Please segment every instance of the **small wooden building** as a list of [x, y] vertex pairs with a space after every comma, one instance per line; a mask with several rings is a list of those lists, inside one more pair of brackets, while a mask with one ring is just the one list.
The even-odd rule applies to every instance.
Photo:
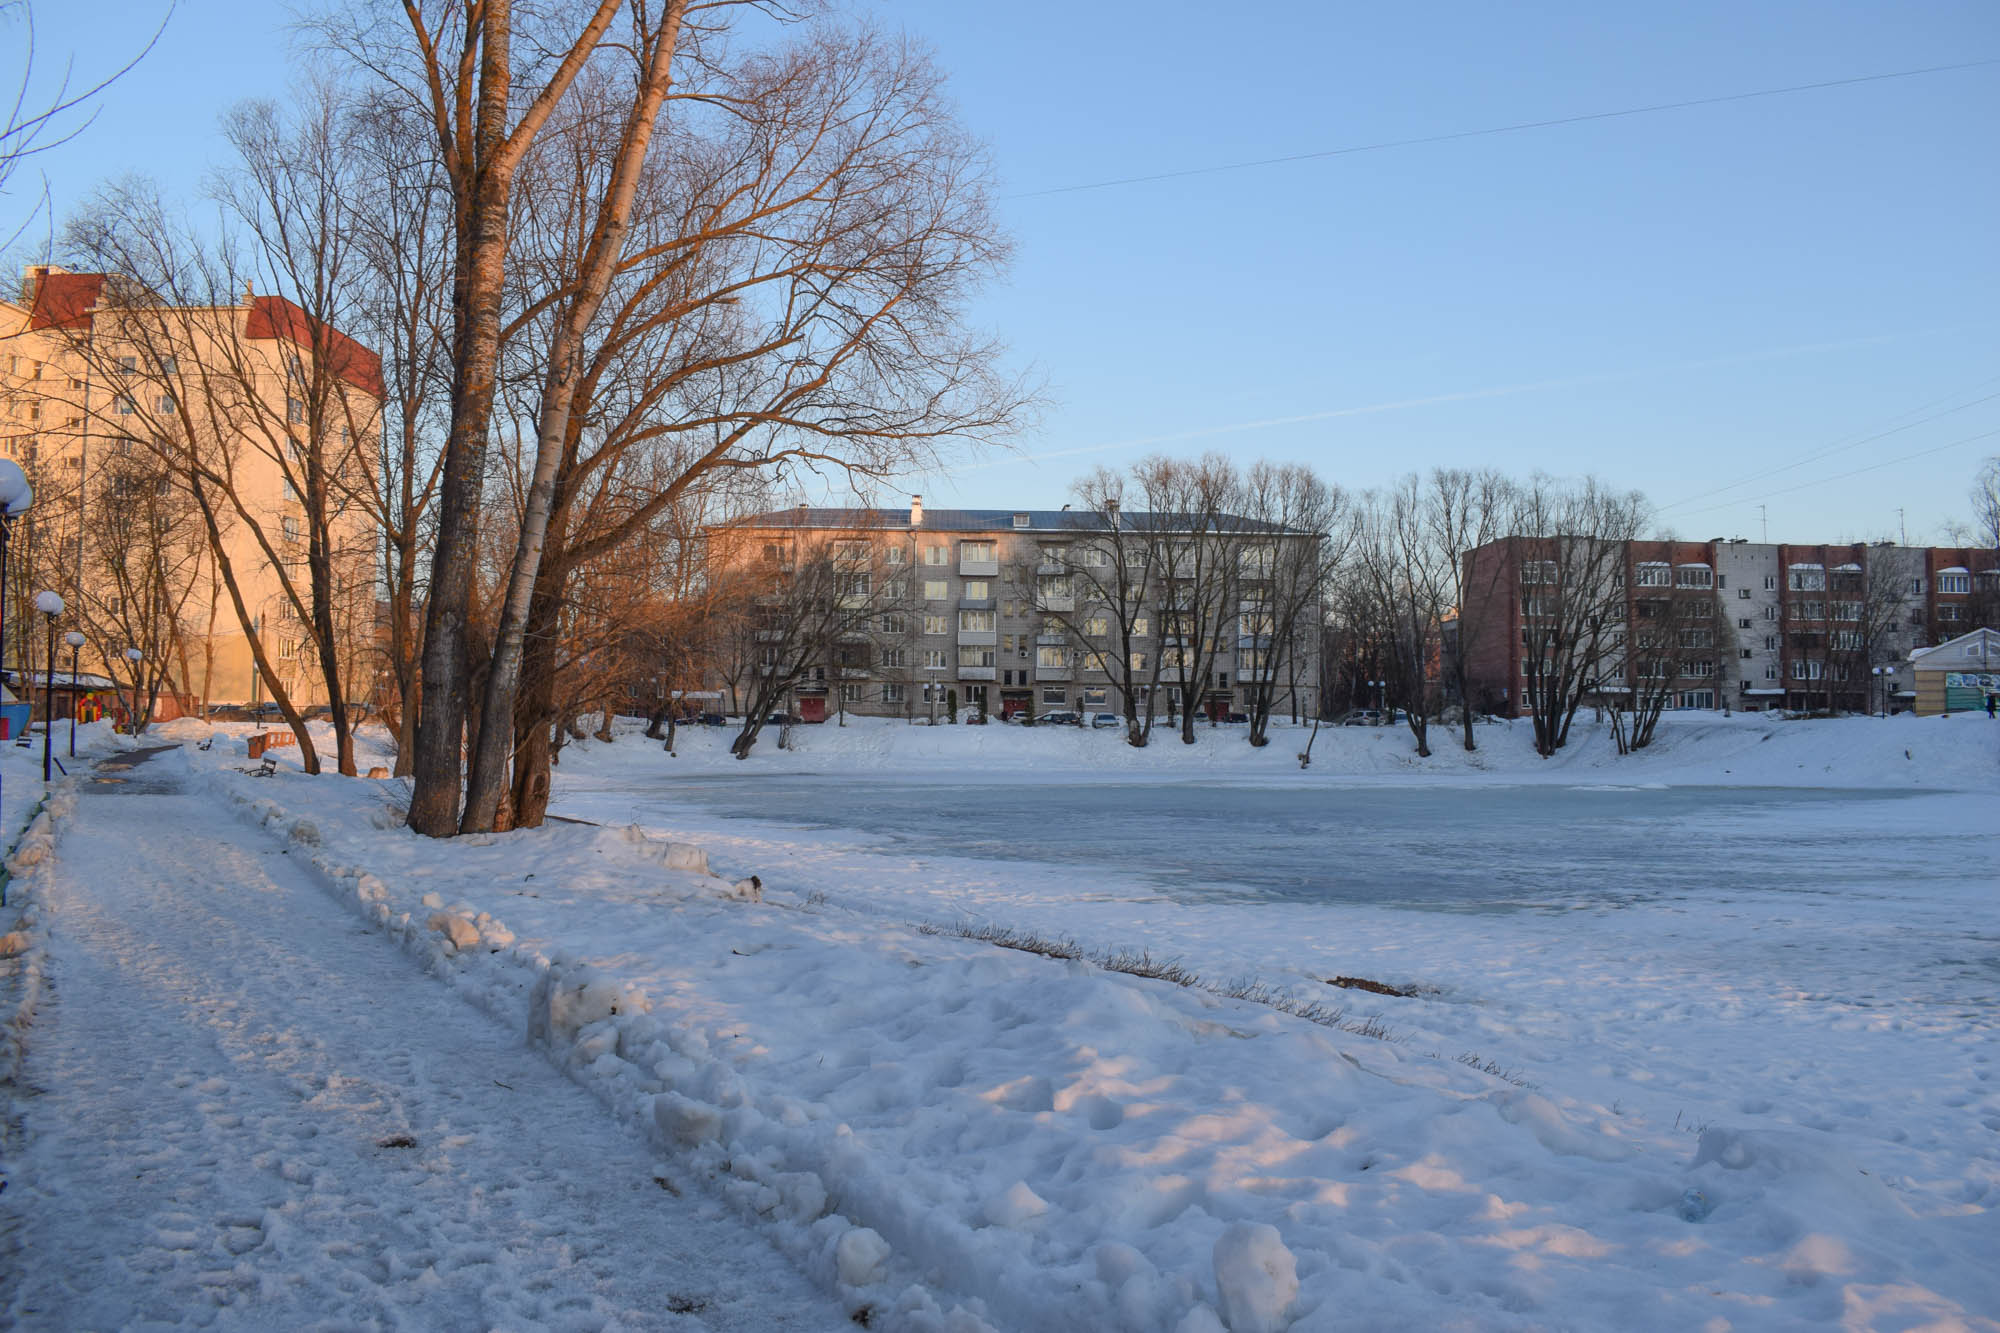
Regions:
[[1915, 712], [1923, 717], [1986, 708], [1988, 696], [2000, 695], [2000, 631], [1983, 627], [1936, 645], [1911, 651], [1909, 658], [1915, 679]]

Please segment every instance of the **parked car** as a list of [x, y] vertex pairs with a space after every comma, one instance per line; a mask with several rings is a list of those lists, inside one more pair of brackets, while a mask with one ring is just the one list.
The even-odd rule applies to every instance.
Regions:
[[1082, 715], [1074, 711], [1058, 710], [1045, 713], [1040, 716], [1039, 721], [1044, 724], [1051, 725], [1082, 726], [1083, 720]]
[[802, 723], [803, 719], [797, 714], [782, 712], [772, 712], [765, 718], [765, 725], [770, 726], [796, 725]]
[[721, 713], [705, 712], [697, 715], [692, 721], [695, 725], [714, 727], [723, 727], [729, 725], [729, 719]]
[[1224, 714], [1220, 720], [1223, 724], [1241, 725], [1248, 724], [1249, 720], [1247, 713], [1231, 711]]
[[1341, 725], [1349, 727], [1382, 725], [1384, 720], [1382, 710], [1371, 708], [1351, 710], [1342, 720]]
[[1126, 720], [1119, 714], [1108, 712], [1098, 712], [1091, 715], [1090, 722], [1091, 729], [1124, 729]]

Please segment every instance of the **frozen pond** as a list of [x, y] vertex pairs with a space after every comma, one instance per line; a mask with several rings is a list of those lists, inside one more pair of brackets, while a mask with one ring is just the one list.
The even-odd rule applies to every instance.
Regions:
[[696, 779], [656, 780], [620, 790], [565, 788], [558, 809], [585, 818], [673, 825], [692, 815], [873, 835], [897, 855], [1044, 862], [1070, 867], [1100, 867], [1148, 880], [1177, 901], [1272, 900], [1476, 911], [1668, 901], [1719, 890], [1857, 895], [1929, 875], [1964, 876], [1967, 856], [1992, 862], [1993, 841], [1982, 827], [1950, 857], [1938, 857], [1938, 829], [1962, 819], [1964, 796], [1797, 788], [1552, 786], [1252, 786], [1214, 783], [960, 784], [826, 776], [708, 775]]

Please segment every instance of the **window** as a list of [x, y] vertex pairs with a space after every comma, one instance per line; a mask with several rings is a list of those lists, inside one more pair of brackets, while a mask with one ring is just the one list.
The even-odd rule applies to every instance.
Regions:
[[1043, 570], [1058, 571], [1069, 568], [1069, 551], [1067, 544], [1052, 544], [1039, 547], [1039, 563]]
[[1683, 674], [1696, 678], [1706, 678], [1715, 676], [1716, 664], [1712, 659], [1699, 659], [1686, 664]]
[[1818, 600], [1793, 602], [1790, 607], [1790, 618], [1794, 620], [1809, 619], [1825, 619], [1825, 603]]
[[961, 610], [958, 614], [958, 627], [960, 632], [965, 633], [975, 632], [982, 633], [990, 633], [996, 629], [996, 620], [994, 612], [987, 610]]
[[1753, 623], [1751, 619], [1747, 618], [1739, 618], [1738, 623], [1739, 629], [1747, 630], [1752, 628]]
[[1639, 587], [1659, 587], [1670, 586], [1672, 582], [1672, 568], [1664, 562], [1641, 562], [1637, 568], [1637, 582]]
[[1087, 546], [1081, 549], [1081, 565], [1086, 568], [1100, 569], [1110, 567], [1110, 553], [1100, 547], [1094, 546]]
[[170, 356], [164, 356], [159, 359], [160, 373], [165, 376], [173, 376], [178, 374], [178, 365], [177, 358]]
[[960, 557], [962, 562], [993, 562], [997, 560], [997, 548], [995, 543], [983, 541], [967, 541], [960, 544]]
[[1084, 632], [1087, 637], [1105, 637], [1108, 633], [1108, 619], [1103, 616], [1094, 616], [1086, 619], [1084, 623]]
[[1925, 579], [1918, 577], [1911, 580], [1910, 594], [1920, 596], [1925, 592]]
[[1778, 667], [1774, 664], [1767, 664], [1764, 669], [1763, 674], [1764, 679], [1774, 681], [1779, 679], [1779, 672]]
[[128, 394], [121, 394], [114, 399], [114, 410], [119, 415], [132, 415], [137, 411], [135, 398]]
[[1775, 591], [1777, 588], [1777, 580], [1775, 575], [1768, 575], [1764, 577], [1763, 586], [1766, 591]]
[[1521, 607], [1523, 615], [1536, 616], [1544, 616], [1548, 614], [1549, 601], [1541, 596], [1524, 595], [1521, 600]]
[[1738, 595], [1740, 600], [1747, 600], [1751, 598], [1751, 590], [1746, 587], [1738, 589]]
[[1144, 673], [1147, 669], [1147, 655], [1143, 652], [1132, 652], [1129, 659], [1129, 670], [1135, 673]]
[[905, 696], [904, 686], [900, 683], [891, 682], [882, 684], [881, 691], [881, 696], [883, 704], [900, 704], [904, 702]]
[[880, 665], [885, 668], [902, 668], [906, 666], [906, 650], [901, 647], [888, 647], [880, 650], [879, 657]]
[[1675, 570], [1675, 586], [1682, 588], [1704, 589], [1714, 586], [1714, 579], [1712, 569], [1707, 564], [1683, 564]]
[[1525, 585], [1540, 584], [1553, 584], [1556, 580], [1556, 562], [1547, 560], [1523, 561], [1520, 573], [1520, 582]]
[[1684, 648], [1703, 647], [1713, 647], [1713, 632], [1706, 629], [1682, 629], [1678, 635], [1679, 645]]
[[1062, 685], [1043, 685], [1041, 692], [1041, 703], [1046, 706], [1057, 707], [1066, 706], [1068, 694], [1067, 687]]
[[298, 518], [291, 515], [285, 515], [282, 519], [282, 527], [284, 539], [289, 542], [299, 542], [302, 537], [302, 527]]
[[872, 592], [872, 577], [867, 571], [857, 572], [839, 573], [835, 575], [836, 593], [838, 597], [866, 599]]
[[924, 665], [926, 670], [943, 670], [946, 665], [944, 649], [930, 649], [925, 651], [925, 660]]
[[851, 682], [840, 685], [840, 696], [843, 703], [856, 704], [862, 702], [862, 685], [857, 682]]
[[156, 407], [157, 412], [162, 415], [173, 415], [176, 411], [176, 401], [172, 395], [160, 395], [157, 400]]
[[925, 636], [940, 636], [950, 632], [947, 617], [941, 614], [925, 613], [922, 618], [922, 631]]
[[1779, 646], [1779, 639], [1777, 635], [1767, 635], [1764, 639], [1764, 648], [1768, 651], [1776, 651]]
[[1030, 515], [1023, 513], [1018, 513], [1013, 516], [1013, 527], [1017, 529], [1024, 529], [1030, 527]]
[[1832, 603], [1832, 618], [1836, 620], [1849, 621], [1860, 621], [1862, 607], [1860, 602], [1852, 601], [1837, 601]]
[[305, 422], [305, 405], [300, 399], [288, 397], [286, 403], [287, 419], [290, 424], [299, 424]]
[[1067, 667], [1069, 663], [1069, 653], [1065, 647], [1045, 645], [1037, 648], [1036, 664], [1039, 668], [1056, 669]]
[[281, 484], [284, 499], [289, 502], [300, 503], [302, 498], [291, 479], [285, 477]]
[[960, 648], [960, 666], [969, 666], [990, 668], [995, 666], [997, 662], [996, 654], [993, 648]]
[[1971, 589], [1969, 571], [1941, 571], [1936, 578], [1936, 592], [1941, 595], [1970, 593]]
[[909, 623], [907, 617], [900, 613], [890, 613], [881, 616], [880, 627], [881, 632], [886, 635], [902, 635], [908, 632]]
[[1938, 607], [1937, 618], [1942, 622], [1957, 622], [1963, 619], [1963, 607], [1956, 604], [1943, 604]]
[[1751, 649], [1746, 648], [1741, 650], [1741, 658], [1745, 660], [1751, 659], [1753, 654]]
[[1083, 687], [1080, 692], [1080, 706], [1087, 709], [1101, 709], [1107, 706], [1108, 698], [1108, 691], [1106, 686]]
[[1778, 617], [1778, 609], [1775, 605], [1767, 604], [1762, 609], [1762, 618], [1767, 621], [1775, 621]]
[[1795, 660], [1790, 663], [1790, 674], [1793, 680], [1818, 680], [1823, 678], [1823, 664], [1817, 661]]
[[941, 545], [929, 545], [923, 549], [923, 565], [934, 567], [943, 567], [950, 565], [950, 552], [948, 547]]
[[1726, 590], [1726, 576], [1718, 575], [1716, 578], [1716, 588]]
[[940, 579], [935, 580], [925, 580], [923, 584], [923, 600], [928, 601], [947, 601], [948, 591], [947, 581]]
[[963, 597], [968, 600], [989, 600], [991, 593], [990, 583], [985, 580], [967, 580], [964, 585], [963, 592]]
[[1149, 635], [1149, 618], [1142, 615], [1133, 618], [1131, 632], [1133, 637], [1145, 637]]
[[883, 559], [885, 566], [900, 567], [905, 563], [906, 551], [902, 546], [892, 545], [885, 548], [883, 552]]
[[1815, 565], [1794, 565], [1790, 567], [1788, 575], [1788, 586], [1791, 591], [1824, 591], [1826, 584], [1823, 566]]
[[138, 365], [136, 356], [121, 356], [117, 358], [117, 370], [122, 374], [133, 374], [137, 372]]
[[1844, 651], [1856, 651], [1864, 647], [1864, 639], [1862, 634], [1857, 631], [1845, 630], [1835, 632], [1832, 636], [1832, 645], [1835, 650]]

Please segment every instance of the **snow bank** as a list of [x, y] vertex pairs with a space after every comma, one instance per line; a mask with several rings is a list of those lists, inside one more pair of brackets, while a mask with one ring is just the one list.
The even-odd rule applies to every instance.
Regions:
[[[1475, 726], [1477, 751], [1465, 752], [1456, 728], [1432, 727], [1429, 758], [1416, 757], [1407, 727], [1322, 727], [1314, 739], [1310, 727], [1274, 724], [1269, 745], [1252, 749], [1244, 726], [1198, 726], [1193, 746], [1161, 727], [1142, 750], [1128, 746], [1121, 731], [997, 724], [929, 727], [872, 717], [794, 728], [794, 745], [782, 751], [767, 736], [744, 762], [729, 754], [733, 728], [682, 728], [671, 756], [622, 722], [615, 743], [579, 741], [565, 747], [558, 785], [573, 790], [639, 773], [856, 773], [878, 771], [906, 778], [932, 773], [957, 781], [1087, 782], [1100, 779], [1231, 780], [1329, 785], [1355, 779], [1470, 782], [1603, 781], [1676, 785], [1965, 788], [1989, 787], [2000, 774], [1993, 727], [1983, 715], [1789, 720], [1776, 714], [1669, 713], [1649, 748], [1620, 757], [1607, 729], [1586, 712], [1577, 719], [1569, 745], [1547, 760], [1534, 753], [1531, 725], [1519, 719]], [[1301, 772], [1296, 757], [1311, 739], [1311, 767]]]
[[19, 1068], [30, 1027], [40, 1001], [45, 975], [47, 928], [45, 895], [52, 853], [60, 837], [61, 825], [73, 816], [81, 774], [61, 780], [33, 816], [5, 864], [7, 906], [0, 915], [0, 1015], [0, 1085], [11, 1084]]
[[[1849, 1322], [1996, 1328], [1981, 1312], [2000, 1307], [2000, 1279], [1984, 1264], [2000, 1179], [1984, 1164], [1953, 1210], [1906, 1176], [1842, 1139], [1758, 1127], [1756, 1107], [1699, 1135], [1548, 1087], [1420, 1040], [1376, 1041], [1250, 1001], [899, 926], [783, 893], [747, 902], [642, 831], [568, 825], [440, 844], [402, 830], [378, 784], [296, 776], [243, 779], [209, 762], [216, 788], [455, 988], [505, 1020], [744, 1215], [758, 1219], [807, 1272], [867, 1312], [870, 1327], [1202, 1333], [1387, 1327], [1791, 1328]], [[1663, 748], [1656, 774], [1754, 770], [1763, 783], [1799, 754], [1792, 725], [1730, 719], [1685, 753]], [[1405, 1031], [1502, 1032], [1522, 1020], [1465, 994], [1406, 1000]], [[1104, 741], [1130, 755], [1107, 733], [959, 729], [996, 762]], [[1872, 724], [1925, 752], [1924, 782], [1987, 771], [1945, 728], [1896, 732], [1903, 720]], [[625, 742], [565, 756], [565, 776], [690, 761]], [[848, 730], [899, 763], [954, 733], [875, 726]], [[844, 740], [825, 727], [785, 763], [823, 762]], [[1845, 753], [1887, 763], [1884, 741], [1857, 729]], [[1683, 997], [1667, 990], [1651, 1018], [1666, 1041]], [[1353, 755], [1379, 754], [1390, 737], [1375, 732]]]

